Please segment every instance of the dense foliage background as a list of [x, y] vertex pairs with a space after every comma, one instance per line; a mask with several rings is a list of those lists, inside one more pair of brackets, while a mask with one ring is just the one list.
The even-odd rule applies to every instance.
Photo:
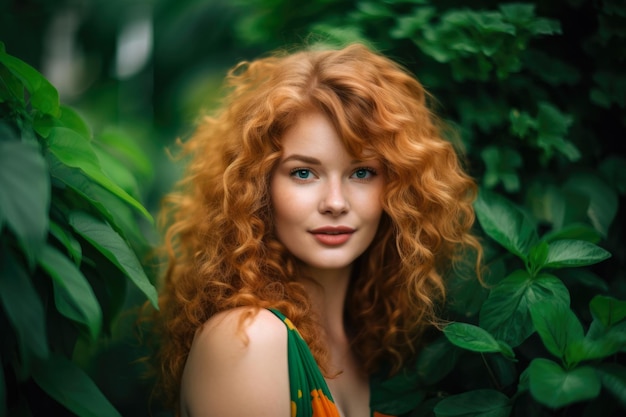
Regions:
[[155, 274], [145, 255], [158, 240], [151, 217], [158, 211], [158, 201], [177, 178], [177, 170], [164, 152], [177, 136], [185, 138], [199, 112], [219, 103], [219, 85], [228, 67], [278, 48], [313, 42], [336, 44], [360, 40], [396, 59], [414, 73], [432, 94], [435, 111], [455, 129], [451, 136], [466, 152], [468, 169], [483, 187], [476, 208], [486, 250], [486, 288], [476, 284], [471, 271], [458, 271], [450, 277], [450, 296], [444, 314], [453, 323], [422, 352], [414, 367], [387, 384], [388, 389], [403, 393], [415, 416], [620, 416], [626, 408], [626, 286], [623, 206], [626, 189], [626, 5], [620, 0], [559, 0], [543, 1], [313, 0], [305, 2], [282, 0], [145, 0], [0, 0], [0, 147], [0, 330], [1, 334], [0, 415], [106, 415], [165, 415], [157, 403], [149, 407], [150, 380], [141, 378], [140, 356], [147, 354], [133, 333], [137, 307], [153, 297]]

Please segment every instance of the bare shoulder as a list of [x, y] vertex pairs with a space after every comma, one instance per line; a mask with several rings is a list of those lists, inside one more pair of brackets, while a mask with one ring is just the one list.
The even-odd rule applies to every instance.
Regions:
[[183, 416], [192, 417], [257, 415], [258, 416], [290, 416], [289, 385], [287, 353], [287, 330], [282, 321], [269, 311], [238, 308], [219, 313], [208, 320], [196, 334], [187, 359], [181, 383], [181, 411]]

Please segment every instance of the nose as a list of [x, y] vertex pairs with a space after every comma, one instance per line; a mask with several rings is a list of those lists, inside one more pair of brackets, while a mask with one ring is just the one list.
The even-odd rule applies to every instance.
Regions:
[[319, 211], [323, 214], [328, 214], [336, 216], [346, 213], [350, 210], [350, 205], [346, 193], [345, 187], [340, 179], [329, 180], [323, 194], [321, 200], [320, 198]]

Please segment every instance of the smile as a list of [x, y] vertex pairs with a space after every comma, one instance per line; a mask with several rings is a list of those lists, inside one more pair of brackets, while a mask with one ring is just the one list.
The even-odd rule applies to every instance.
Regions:
[[352, 228], [341, 226], [335, 227], [337, 226], [327, 227], [323, 227], [311, 230], [310, 232], [318, 242], [326, 246], [336, 246], [341, 245], [347, 242], [356, 230]]

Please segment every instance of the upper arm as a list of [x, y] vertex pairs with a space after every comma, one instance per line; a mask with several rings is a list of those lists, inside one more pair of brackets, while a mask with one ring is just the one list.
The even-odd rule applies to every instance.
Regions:
[[240, 317], [246, 310], [240, 308], [221, 313], [211, 318], [197, 333], [192, 344], [184, 370], [181, 385], [181, 410], [183, 416], [192, 417], [269, 416], [274, 417], [290, 417], [290, 404], [287, 347], [287, 330], [283, 323], [269, 311], [261, 310], [250, 319], [246, 320], [239, 332]]

